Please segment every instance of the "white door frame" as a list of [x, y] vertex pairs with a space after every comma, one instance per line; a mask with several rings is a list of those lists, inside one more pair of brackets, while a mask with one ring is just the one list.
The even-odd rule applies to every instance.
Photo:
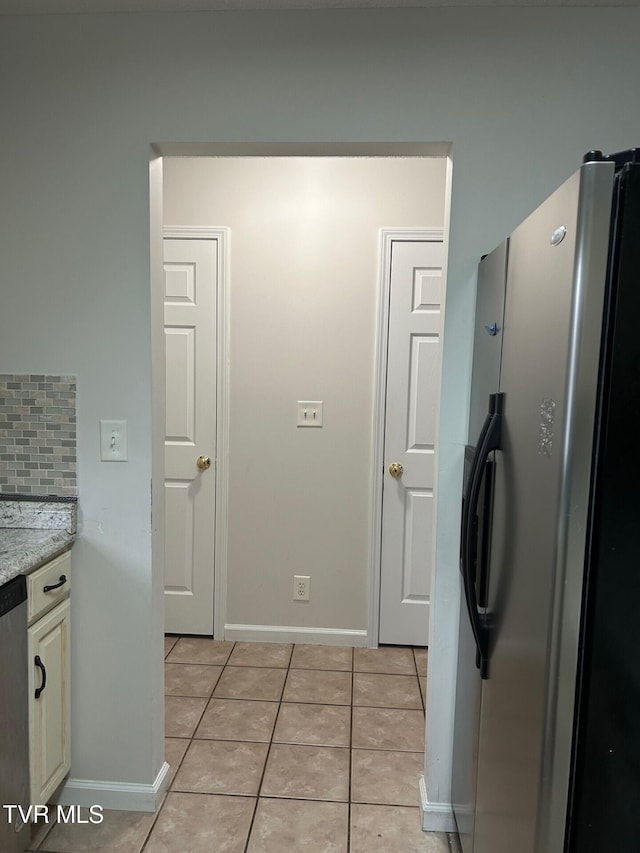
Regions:
[[229, 441], [230, 354], [230, 331], [229, 263], [230, 229], [225, 227], [163, 226], [163, 238], [202, 240], [216, 240], [218, 244], [217, 262], [216, 325], [216, 435], [215, 458], [215, 511], [214, 556], [214, 620], [214, 639], [224, 639], [226, 616], [228, 530]]
[[[369, 566], [369, 606], [367, 639], [369, 648], [377, 648], [379, 639], [382, 522], [384, 467], [384, 452], [388, 350], [392, 242], [397, 241], [446, 241], [444, 228], [419, 229], [381, 228], [380, 233], [380, 248], [377, 333], [375, 343], [375, 360], [372, 455], [371, 459], [372, 485], [370, 561]], [[446, 294], [446, 267], [442, 272], [445, 284], [444, 303]], [[436, 482], [434, 486], [437, 502], [437, 463], [435, 469]], [[438, 388], [439, 396], [441, 392], [441, 379]], [[436, 425], [436, 442], [439, 429]], [[432, 548], [435, 552], [435, 535]], [[446, 262], [446, 246], [445, 242], [445, 266]]]
[[[447, 162], [444, 229], [382, 229], [382, 251], [389, 267], [391, 239], [422, 239], [431, 234], [448, 234], [451, 193], [451, 144], [443, 142], [342, 142], [168, 143], [150, 144], [149, 173], [150, 202], [151, 342], [152, 417], [152, 504], [151, 541], [152, 549], [154, 618], [163, 623], [164, 553], [164, 342], [162, 301], [159, 294], [163, 292], [162, 212], [163, 208], [163, 158], [178, 156], [206, 157], [245, 156], [371, 157], [379, 156], [444, 158]], [[388, 304], [389, 284], [384, 280], [385, 258], [381, 259], [375, 363], [372, 456], [371, 528], [368, 575], [369, 579], [367, 642], [370, 648], [377, 648], [379, 633], [380, 567], [380, 549], [382, 494], [382, 452], [384, 441], [384, 406], [386, 387], [386, 345], [388, 334]], [[225, 305], [218, 305], [219, 343], [226, 337], [226, 352], [218, 357], [218, 388], [226, 387], [224, 399], [218, 398], [218, 419], [224, 414], [224, 421], [218, 421], [218, 452], [220, 484], [215, 487], [228, 490], [228, 471], [221, 470], [227, 463], [221, 442], [228, 442], [229, 347], [229, 290], [228, 261], [224, 263], [228, 274], [220, 279]], [[214, 631], [216, 639], [223, 639], [227, 575], [226, 531], [218, 514], [216, 521], [216, 559]], [[216, 493], [217, 506], [226, 513], [226, 491]], [[385, 254], [384, 234], [390, 234]]]

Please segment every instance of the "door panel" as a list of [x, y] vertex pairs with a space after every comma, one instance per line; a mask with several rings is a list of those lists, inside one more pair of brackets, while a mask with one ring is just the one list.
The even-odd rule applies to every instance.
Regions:
[[187, 593], [194, 587], [193, 533], [194, 499], [191, 481], [184, 482], [167, 480], [165, 484], [165, 510], [167, 518], [171, 518], [171, 536], [167, 538], [165, 556], [167, 568], [165, 580], [165, 590]]
[[[441, 315], [444, 286], [443, 272], [444, 250], [442, 241], [394, 241], [392, 245], [385, 434], [380, 613], [380, 643], [426, 645], [428, 638], [428, 615], [434, 523], [435, 438], [439, 409], [439, 391], [441, 360]], [[396, 480], [388, 473], [391, 463], [400, 463], [404, 471]]]
[[[166, 369], [165, 478], [165, 630], [172, 633], [213, 634], [216, 411], [216, 338], [217, 241], [213, 239], [182, 239], [166, 238], [164, 242], [165, 268], [165, 347]], [[201, 469], [196, 465], [199, 456], [209, 456], [212, 461], [210, 469]]]
[[183, 442], [193, 446], [195, 438], [195, 328], [185, 328], [165, 326], [166, 386], [166, 395], [168, 403], [166, 410], [166, 440], [175, 443]]
[[403, 601], [424, 601], [428, 597], [429, 589], [429, 579], [424, 567], [429, 565], [430, 556], [429, 549], [431, 543], [429, 537], [425, 537], [424, 532], [432, 528], [433, 524], [433, 489], [405, 489], [405, 530], [403, 554]]
[[440, 364], [440, 335], [411, 335], [410, 376], [407, 452], [422, 452], [432, 458], [435, 447], [435, 423], [438, 406], [438, 391]]
[[[70, 600], [67, 598], [28, 629], [30, 725], [30, 770], [31, 804], [47, 803], [70, 768], [70, 689], [69, 666], [70, 661], [69, 632]], [[37, 655], [46, 669], [46, 685], [39, 697], [35, 699], [35, 690], [43, 684], [40, 669], [33, 664]]]

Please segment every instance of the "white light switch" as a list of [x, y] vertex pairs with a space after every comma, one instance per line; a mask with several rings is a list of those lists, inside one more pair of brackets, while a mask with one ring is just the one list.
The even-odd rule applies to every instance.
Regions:
[[297, 401], [297, 427], [323, 427], [323, 401]]
[[100, 420], [100, 434], [101, 456], [101, 461], [127, 461], [128, 456], [127, 439], [127, 422], [123, 420]]

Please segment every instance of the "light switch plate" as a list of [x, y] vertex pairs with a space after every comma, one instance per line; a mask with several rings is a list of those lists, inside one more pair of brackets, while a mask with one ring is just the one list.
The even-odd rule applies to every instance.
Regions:
[[127, 436], [127, 422], [123, 420], [100, 420], [100, 433], [101, 461], [107, 461], [120, 462], [127, 461], [128, 457]]
[[297, 427], [323, 427], [323, 401], [297, 401]]

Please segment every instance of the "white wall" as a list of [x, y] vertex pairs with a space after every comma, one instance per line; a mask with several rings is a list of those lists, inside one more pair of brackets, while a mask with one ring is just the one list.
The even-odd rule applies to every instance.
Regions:
[[[231, 365], [227, 624], [366, 631], [371, 492], [371, 457], [376, 316], [379, 285], [379, 228], [388, 225], [443, 227], [445, 188], [445, 159], [260, 157], [252, 158], [166, 158], [164, 162], [164, 219], [168, 225], [230, 226], [230, 313]], [[297, 429], [296, 400], [324, 401], [323, 429]], [[305, 605], [292, 601], [293, 574], [311, 575], [311, 601]]]
[[[78, 477], [84, 530], [76, 548], [73, 614], [73, 776], [88, 779], [151, 783], [160, 763], [160, 619], [150, 606], [157, 579], [152, 577], [149, 510], [150, 448], [149, 209], [148, 164], [150, 142], [389, 141], [452, 141], [454, 166], [439, 477], [440, 502], [430, 674], [428, 794], [431, 801], [448, 802], [458, 593], [457, 546], [462, 446], [465, 439], [475, 267], [479, 258], [577, 166], [582, 153], [593, 146], [609, 150], [640, 144], [638, 101], [640, 9], [455, 8], [415, 10], [214, 13], [3, 18], [0, 22], [0, 256], [1, 260], [0, 363], [3, 371], [78, 373]], [[98, 461], [97, 422], [101, 416], [129, 419], [130, 463], [110, 467]]]

